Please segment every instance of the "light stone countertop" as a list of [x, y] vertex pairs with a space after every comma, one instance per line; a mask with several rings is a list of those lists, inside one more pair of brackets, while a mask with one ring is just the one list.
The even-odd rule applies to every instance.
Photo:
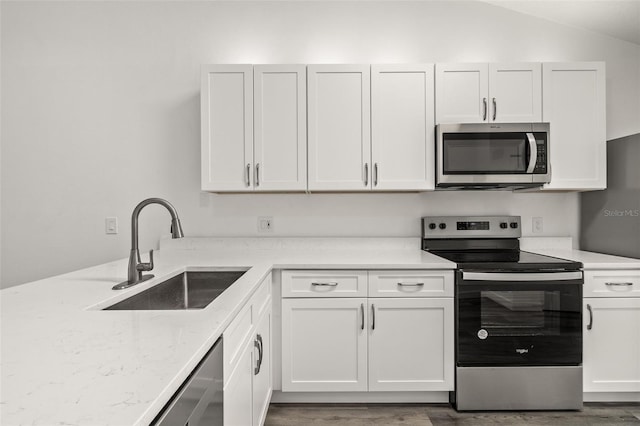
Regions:
[[[126, 259], [10, 288], [0, 291], [1, 323], [0, 421], [1, 425], [147, 425], [156, 416], [272, 269], [292, 268], [305, 269], [321, 268], [364, 269], [453, 269], [455, 264], [419, 250], [419, 239], [361, 239], [353, 245], [346, 239], [311, 240], [321, 243], [316, 247], [274, 239], [255, 248], [248, 239], [232, 244], [187, 238], [175, 245], [163, 242], [155, 260], [154, 279], [122, 291], [114, 291], [110, 288], [126, 278]], [[187, 270], [211, 270], [217, 267], [240, 267], [249, 269], [238, 281], [204, 309], [185, 311], [100, 311], [105, 307], [146, 289], [165, 279]]]

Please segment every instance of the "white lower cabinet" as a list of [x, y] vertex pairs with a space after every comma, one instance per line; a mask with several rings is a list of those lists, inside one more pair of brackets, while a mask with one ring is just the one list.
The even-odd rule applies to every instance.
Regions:
[[392, 299], [369, 299], [369, 309], [371, 320], [368, 345], [369, 349], [369, 381], [368, 390], [373, 391], [443, 391], [452, 390], [454, 365], [453, 299], [436, 298]]
[[271, 324], [272, 318], [270, 307], [263, 315], [257, 326], [256, 333], [256, 338], [254, 341], [254, 356], [258, 355], [253, 364], [253, 425], [258, 426], [263, 424], [265, 420], [272, 392], [272, 368], [271, 345]]
[[367, 333], [366, 298], [310, 298], [308, 299], [282, 299], [282, 361], [283, 391], [367, 391]]
[[[371, 288], [371, 283], [385, 282], [389, 297], [318, 297], [315, 293], [305, 298], [282, 298], [282, 388], [283, 392], [406, 391], [451, 391], [454, 385], [454, 342], [453, 271], [390, 271], [361, 271], [368, 279], [368, 295], [378, 294], [380, 285]], [[436, 288], [434, 284], [441, 281], [447, 287], [437, 294], [452, 295], [449, 297], [425, 297], [422, 287]], [[282, 279], [283, 293], [291, 285], [290, 280], [298, 271], [283, 271]], [[333, 288], [337, 290], [341, 282], [333, 280]], [[393, 286], [389, 284], [390, 277], [394, 278]]]
[[[585, 318], [584, 343], [584, 392], [640, 392], [640, 298], [585, 298], [584, 307]], [[587, 328], [590, 323], [591, 329]]]
[[606, 398], [606, 394], [616, 394], [615, 400], [631, 400], [640, 401], [640, 270], [585, 270], [583, 318], [583, 371], [585, 399], [592, 401], [612, 399]]
[[224, 426], [239, 426], [262, 425], [265, 419], [272, 391], [271, 338], [271, 279], [269, 275], [263, 282], [254, 295], [227, 328], [223, 334], [224, 382], [223, 404]]

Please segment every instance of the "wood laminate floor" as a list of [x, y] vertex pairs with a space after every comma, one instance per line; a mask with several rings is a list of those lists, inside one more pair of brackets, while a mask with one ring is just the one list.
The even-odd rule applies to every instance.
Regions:
[[515, 426], [520, 425], [532, 425], [547, 426], [551, 425], [586, 426], [631, 425], [640, 426], [640, 403], [586, 403], [583, 410], [579, 412], [539, 411], [523, 412], [476, 412], [458, 413], [447, 404], [271, 404], [266, 419], [265, 426], [310, 426], [343, 425], [347, 426], [394, 425], [446, 426], [461, 425], [470, 426], [503, 425]]

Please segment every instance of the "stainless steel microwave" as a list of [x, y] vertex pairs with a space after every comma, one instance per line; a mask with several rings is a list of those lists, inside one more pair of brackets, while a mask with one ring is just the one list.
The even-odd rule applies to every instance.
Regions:
[[480, 123], [478, 124], [441, 124], [436, 127], [436, 170], [437, 174], [436, 185], [437, 189], [514, 189], [540, 186], [550, 181], [551, 175], [549, 159], [549, 123]]

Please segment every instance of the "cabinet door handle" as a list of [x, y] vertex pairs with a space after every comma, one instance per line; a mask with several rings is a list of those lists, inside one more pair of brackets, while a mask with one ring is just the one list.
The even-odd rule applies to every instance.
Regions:
[[374, 163], [374, 186], [377, 186], [378, 184], [378, 162]]
[[366, 188], [369, 184], [369, 168], [368, 163], [365, 163], [364, 168], [364, 184]]
[[398, 282], [397, 285], [402, 286], [424, 286], [424, 284], [423, 282], [411, 283]]
[[606, 282], [605, 285], [608, 286], [632, 286], [633, 284], [633, 282]]
[[259, 163], [256, 163], [256, 172], [255, 181], [256, 187], [260, 185], [259, 170]]
[[251, 186], [250, 185], [250, 170], [251, 166], [249, 162], [246, 166], [246, 177], [245, 182], [247, 187]]
[[254, 340], [254, 345], [258, 350], [258, 359], [256, 363], [256, 367], [254, 369], [254, 375], [258, 375], [260, 371], [263, 358], [263, 344], [262, 335], [258, 334], [255, 341]]
[[375, 330], [375, 306], [372, 302], [371, 308], [372, 306], [372, 330]]
[[338, 282], [311, 282], [312, 286], [325, 286], [336, 287], [338, 284]]
[[587, 330], [591, 330], [593, 326], [593, 312], [590, 304], [587, 304], [587, 308], [589, 312], [589, 323], [587, 326]]
[[497, 120], [496, 119], [497, 111], [497, 104], [495, 96], [493, 99], [492, 97], [493, 111], [493, 121]]
[[360, 307], [361, 313], [361, 330], [364, 330], [364, 305], [362, 302]]
[[487, 98], [483, 98], [483, 116], [482, 120], [485, 121], [486, 121], [487, 117]]

